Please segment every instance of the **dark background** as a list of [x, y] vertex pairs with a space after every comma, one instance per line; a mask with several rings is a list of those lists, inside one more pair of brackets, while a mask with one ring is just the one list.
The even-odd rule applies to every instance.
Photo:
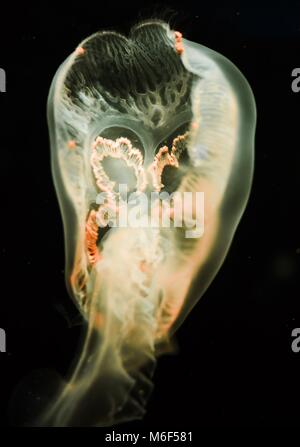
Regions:
[[300, 3], [287, 1], [260, 5], [250, 2], [194, 2], [169, 2], [163, 5], [147, 3], [111, 2], [99, 1], [93, 5], [44, 2], [39, 5], [27, 2], [23, 6], [6, 3], [0, 19], [0, 65], [7, 73], [7, 92], [0, 94], [1, 178], [1, 241], [0, 326], [7, 331], [7, 353], [0, 353], [0, 426], [8, 425], [7, 409], [10, 396], [20, 380], [34, 369], [49, 368], [65, 373], [76, 351], [80, 334], [80, 326], [71, 326], [75, 312], [64, 285], [64, 250], [61, 218], [51, 176], [46, 110], [46, 100], [52, 78], [59, 65], [85, 37], [100, 29], [113, 29], [126, 33], [137, 20], [152, 17], [164, 18], [188, 39], [205, 45], [221, 53], [235, 63], [249, 81], [255, 96], [257, 107], [256, 157], [253, 187], [249, 203], [224, 264], [211, 286], [177, 333], [178, 354], [160, 358], [154, 379], [155, 387], [144, 421], [123, 425], [122, 430], [138, 432], [147, 429], [175, 430], [180, 428], [196, 432], [206, 427], [298, 426], [300, 421], [300, 355], [291, 351], [291, 330], [300, 326], [299, 262], [300, 256], [299, 192], [300, 188], [299, 121], [300, 94], [291, 90], [291, 71], [300, 65]]

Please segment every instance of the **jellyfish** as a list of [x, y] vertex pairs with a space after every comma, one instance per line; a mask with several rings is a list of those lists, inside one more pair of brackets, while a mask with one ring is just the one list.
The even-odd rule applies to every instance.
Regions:
[[[171, 350], [175, 332], [204, 293], [222, 265], [247, 202], [250, 191], [253, 171], [256, 110], [252, 91], [240, 71], [226, 58], [214, 51], [184, 38], [180, 32], [171, 30], [168, 24], [159, 20], [148, 20], [134, 26], [128, 37], [112, 31], [97, 32], [83, 41], [58, 69], [52, 83], [48, 99], [48, 121], [50, 138], [52, 174], [63, 220], [66, 259], [65, 271], [68, 293], [84, 318], [84, 335], [80, 352], [71, 372], [37, 416], [34, 425], [53, 426], [108, 426], [143, 418], [153, 387], [153, 374], [158, 356]], [[169, 218], [170, 225], [162, 225], [162, 214]], [[150, 214], [156, 216], [156, 225], [148, 219]], [[123, 224], [115, 224], [122, 213]], [[130, 226], [128, 215], [136, 223]]]

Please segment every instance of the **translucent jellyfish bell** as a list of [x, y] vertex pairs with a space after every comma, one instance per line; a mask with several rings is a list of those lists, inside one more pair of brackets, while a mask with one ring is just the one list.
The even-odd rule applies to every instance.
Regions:
[[[52, 83], [48, 104], [48, 115], [51, 144], [52, 170], [64, 224], [66, 259], [66, 279], [69, 292], [87, 322], [87, 329], [78, 362], [65, 385], [35, 423], [41, 425], [109, 425], [143, 417], [147, 400], [152, 389], [151, 377], [157, 354], [167, 347], [171, 336], [206, 290], [223, 262], [247, 201], [252, 180], [255, 122], [255, 103], [250, 87], [236, 67], [221, 55], [201, 45], [188, 41], [161, 21], [149, 21], [135, 26], [128, 38], [114, 32], [99, 32], [84, 40], [60, 67]], [[148, 203], [153, 192], [161, 195], [154, 203], [159, 217], [165, 209], [173, 222], [177, 204], [183, 214], [189, 213], [190, 219], [177, 226], [145, 225], [150, 213]], [[137, 225], [109, 225], [109, 220], [126, 208]], [[201, 192], [200, 214], [193, 195]], [[179, 202], [186, 192], [191, 200]], [[132, 196], [128, 199], [124, 185]], [[172, 203], [166, 201], [172, 192]]]

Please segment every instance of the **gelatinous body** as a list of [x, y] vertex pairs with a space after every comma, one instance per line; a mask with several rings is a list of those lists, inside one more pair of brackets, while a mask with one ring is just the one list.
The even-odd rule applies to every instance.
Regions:
[[[247, 201], [252, 178], [255, 122], [255, 106], [252, 92], [240, 72], [226, 58], [203, 46], [183, 39], [181, 33], [170, 30], [166, 23], [150, 20], [135, 27], [128, 38], [113, 32], [99, 32], [84, 40], [57, 71], [49, 94], [48, 115], [51, 142], [52, 170], [64, 223], [66, 260], [66, 279], [69, 292], [85, 319], [87, 328], [79, 360], [66, 384], [36, 422], [41, 425], [107, 425], [142, 417], [152, 386], [151, 379], [156, 357], [162, 346], [166, 349], [171, 336], [206, 290], [222, 264]], [[151, 210], [160, 219], [165, 211], [171, 223], [178, 222], [177, 211], [190, 213], [190, 218], [179, 225], [144, 225], [145, 218], [149, 216], [149, 203], [144, 204], [154, 193], [158, 195]], [[120, 217], [126, 207], [126, 214], [134, 218], [135, 225], [109, 225], [112, 215]], [[193, 195], [202, 191], [204, 198], [204, 215], [199, 216]], [[204, 231], [193, 233], [199, 217], [204, 221]], [[126, 185], [133, 199], [124, 198], [120, 185]], [[184, 193], [190, 193], [191, 200], [179, 202]], [[163, 199], [174, 192], [171, 203]]]

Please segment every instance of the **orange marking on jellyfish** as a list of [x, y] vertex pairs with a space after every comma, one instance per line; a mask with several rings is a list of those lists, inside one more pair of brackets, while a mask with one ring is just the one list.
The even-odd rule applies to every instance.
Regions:
[[75, 140], [69, 140], [67, 144], [68, 148], [70, 149], [74, 149], [76, 148], [77, 144]]
[[82, 55], [87, 51], [82, 47], [77, 47], [75, 51], [76, 55], [78, 55], [78, 56]]
[[88, 258], [91, 265], [94, 265], [97, 261], [101, 259], [101, 256], [97, 246], [98, 232], [98, 228], [99, 228], [96, 221], [96, 214], [97, 214], [95, 210], [92, 210], [89, 215], [88, 219], [86, 223], [86, 246], [88, 254]]
[[178, 32], [180, 31], [175, 31], [175, 47], [176, 51], [180, 56], [183, 53], [184, 49], [182, 41], [182, 33]]
[[98, 329], [102, 329], [105, 321], [104, 316], [101, 312], [97, 312], [95, 315], [94, 320], [94, 326]]
[[143, 157], [140, 151], [132, 146], [132, 144], [129, 139], [122, 137], [115, 140], [115, 141], [98, 136], [92, 145], [92, 155], [90, 161], [93, 170], [97, 185], [100, 190], [108, 192], [114, 190], [115, 182], [111, 180], [104, 170], [102, 163], [103, 159], [107, 157], [111, 157], [123, 160], [127, 166], [134, 169], [135, 174], [137, 181], [136, 187], [138, 191], [143, 191], [146, 186], [146, 179], [143, 167]]
[[155, 157], [153, 163], [148, 167], [148, 171], [152, 177], [152, 181], [155, 191], [159, 192], [164, 185], [161, 183], [162, 177], [162, 173], [166, 165], [167, 166], [172, 166], [178, 168], [179, 165], [176, 157], [173, 152], [170, 154], [167, 146], [162, 146], [159, 150]]

